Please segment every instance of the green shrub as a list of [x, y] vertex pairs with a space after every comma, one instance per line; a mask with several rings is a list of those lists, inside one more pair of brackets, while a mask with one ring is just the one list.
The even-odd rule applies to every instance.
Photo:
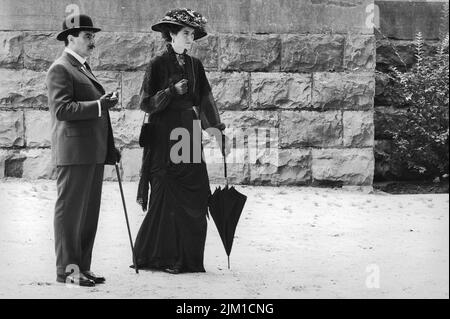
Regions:
[[392, 136], [393, 140], [391, 159], [394, 165], [406, 166], [408, 171], [423, 177], [441, 177], [449, 174], [449, 56], [448, 51], [449, 37], [448, 33], [441, 41], [436, 52], [426, 56], [423, 51], [424, 41], [420, 32], [416, 36], [415, 43], [416, 55], [416, 62], [414, 66], [405, 72], [401, 72], [393, 66], [391, 76], [393, 80], [392, 90], [399, 98], [397, 107], [406, 107], [406, 112], [401, 117], [397, 117], [390, 124], [388, 132]]

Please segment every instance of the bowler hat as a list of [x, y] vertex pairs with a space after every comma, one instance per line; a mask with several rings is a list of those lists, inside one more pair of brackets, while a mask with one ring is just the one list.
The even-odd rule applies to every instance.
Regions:
[[160, 32], [164, 32], [166, 26], [171, 25], [176, 25], [184, 27], [190, 27], [194, 29], [194, 40], [199, 39], [207, 35], [205, 28], [207, 21], [201, 14], [197, 12], [190, 9], [183, 8], [181, 9], [175, 9], [168, 12], [166, 14], [162, 19], [152, 26], [152, 30]]
[[78, 14], [76, 15], [71, 15], [65, 18], [62, 27], [63, 31], [60, 32], [57, 36], [57, 40], [64, 41], [67, 37], [67, 36], [75, 31], [86, 31], [97, 32], [102, 30], [93, 26], [92, 19], [88, 16], [84, 14]]

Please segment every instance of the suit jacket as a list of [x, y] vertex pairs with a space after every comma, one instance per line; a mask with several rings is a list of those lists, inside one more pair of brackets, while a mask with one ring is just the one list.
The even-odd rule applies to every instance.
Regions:
[[99, 118], [97, 100], [106, 92], [95, 77], [71, 55], [65, 52], [52, 64], [47, 73], [46, 83], [48, 89], [49, 107], [51, 115], [51, 131], [52, 157], [55, 164], [59, 166], [66, 165], [95, 164], [114, 164], [116, 155], [109, 113], [106, 109]]

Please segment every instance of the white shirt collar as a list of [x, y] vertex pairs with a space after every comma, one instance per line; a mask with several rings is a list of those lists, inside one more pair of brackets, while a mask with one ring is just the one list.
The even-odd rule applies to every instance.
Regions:
[[66, 52], [70, 54], [76, 59], [84, 66], [84, 64], [86, 61], [86, 59], [82, 57], [78, 54], [69, 48], [67, 47], [65, 47], [64, 52]]

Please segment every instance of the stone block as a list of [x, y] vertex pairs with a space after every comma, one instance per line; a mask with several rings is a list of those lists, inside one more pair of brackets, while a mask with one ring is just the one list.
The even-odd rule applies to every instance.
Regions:
[[344, 111], [343, 114], [343, 138], [345, 147], [370, 147], [374, 145], [374, 132], [373, 111]]
[[24, 116], [23, 111], [10, 111], [6, 112], [0, 112], [0, 147], [22, 147], [25, 145], [24, 130]]
[[376, 48], [376, 43], [375, 36], [361, 35], [352, 34], [346, 36], [345, 40], [344, 59], [344, 69], [351, 71], [373, 71], [375, 68], [376, 58], [375, 54]]
[[218, 49], [219, 37], [216, 35], [211, 35], [211, 34], [195, 42], [192, 48], [192, 51], [187, 54], [198, 58], [202, 63], [205, 69], [205, 70], [209, 70], [214, 71], [218, 70]]
[[64, 42], [58, 41], [56, 38], [57, 32], [52, 32], [26, 31], [24, 35], [23, 43], [24, 67], [28, 69], [39, 71], [47, 71], [48, 69], [55, 60], [60, 57], [64, 50]]
[[42, 147], [51, 147], [51, 116], [49, 111], [29, 110], [25, 110], [25, 134], [26, 146], [31, 148]]
[[351, 149], [312, 149], [312, 176], [314, 184], [327, 184], [354, 185], [371, 185], [373, 180], [374, 164], [374, 153], [372, 148], [355, 148]]
[[[263, 148], [266, 148], [266, 144], [269, 143], [271, 147], [278, 147], [279, 125], [279, 117], [278, 112], [268, 111], [224, 111], [221, 116], [221, 120], [227, 127], [224, 132], [236, 149], [248, 149], [252, 151]], [[207, 134], [204, 134], [204, 145], [211, 145], [213, 138], [207, 136]]]
[[135, 110], [124, 110], [126, 111], [114, 112], [110, 112], [112, 128], [114, 134], [115, 142], [116, 147], [121, 148], [125, 147], [129, 148], [133, 147], [138, 146], [139, 135], [144, 115], [144, 112]]
[[0, 68], [23, 68], [23, 59], [22, 55], [23, 49], [23, 36], [22, 32], [10, 31], [0, 31]]
[[250, 165], [250, 184], [263, 185], [305, 185], [311, 183], [311, 151], [306, 149], [281, 149], [268, 152], [260, 152], [256, 163]]
[[[117, 181], [117, 175], [115, 166], [111, 165], [105, 165], [104, 168], [104, 173], [103, 180], [106, 181]], [[120, 168], [121, 166], [121, 164], [119, 164], [119, 172], [122, 181], [123, 174], [123, 170]]]
[[143, 148], [126, 148], [122, 150], [122, 155], [121, 168], [123, 172], [123, 181], [138, 181], [139, 179], [142, 160], [142, 156]]
[[90, 59], [92, 69], [97, 70], [129, 71], [136, 70], [144, 70], [149, 61], [156, 53], [161, 45], [162, 40], [157, 38], [157, 34], [141, 33], [115, 32], [100, 32], [96, 38], [96, 47]]
[[313, 35], [291, 35], [283, 36], [282, 41], [281, 66], [281, 71], [310, 73], [311, 72], [327, 72], [341, 71], [343, 68], [343, 63], [344, 45], [345, 39], [343, 35], [312, 34]]
[[[381, 18], [379, 27], [381, 31], [386, 37], [395, 39], [412, 40], [417, 32], [421, 31], [426, 39], [438, 39], [440, 31], [441, 11], [445, 1], [374, 1], [379, 9], [379, 13]], [[448, 33], [448, 20], [445, 29]]]
[[31, 180], [40, 179], [56, 179], [56, 166], [53, 164], [52, 159], [51, 149], [47, 148], [48, 149], [29, 149], [25, 151], [22, 151], [20, 156], [24, 156], [26, 158], [23, 162], [22, 178], [31, 179]]
[[146, 72], [140, 71], [142, 72], [122, 72], [122, 107], [126, 109], [139, 109], [140, 90], [141, 88], [145, 73]]
[[375, 89], [375, 79], [373, 73], [314, 73], [313, 78], [312, 103], [314, 108], [323, 109], [338, 109], [361, 110], [369, 110], [373, 108], [374, 95]]
[[[246, 149], [236, 149], [227, 158], [227, 173], [229, 184], [247, 184], [249, 181], [249, 166], [246, 162]], [[220, 149], [216, 146], [209, 146], [204, 148], [204, 157], [207, 167], [210, 183], [215, 184], [225, 184], [223, 158]]]
[[48, 101], [47, 94], [47, 90], [45, 82], [46, 74], [43, 72], [36, 72], [28, 70], [14, 70], [0, 69], [0, 108], [19, 108], [17, 107], [47, 108]]
[[225, 34], [220, 37], [219, 52], [219, 69], [222, 71], [245, 71], [249, 72], [262, 71], [268, 72], [273, 71], [279, 71], [280, 66], [281, 41], [279, 36], [267, 35], [254, 35], [250, 36]]
[[244, 110], [248, 108], [249, 98], [249, 79], [250, 75], [246, 73], [233, 72], [229, 73], [219, 72], [210, 72], [206, 74], [210, 83], [215, 101], [220, 110]]
[[253, 109], [274, 109], [278, 108], [285, 109], [296, 109], [309, 107], [311, 103], [311, 92], [312, 86], [311, 75], [301, 74], [267, 73], [251, 73], [251, 86], [252, 90], [251, 107]]
[[8, 159], [12, 156], [9, 151], [0, 149], [0, 178], [4, 178], [6, 175], [6, 163]]
[[335, 147], [342, 146], [343, 140], [342, 113], [338, 111], [317, 112], [313, 111], [302, 111], [298, 112], [290, 111], [284, 111], [281, 113], [280, 128], [280, 145], [282, 148], [305, 147]]

